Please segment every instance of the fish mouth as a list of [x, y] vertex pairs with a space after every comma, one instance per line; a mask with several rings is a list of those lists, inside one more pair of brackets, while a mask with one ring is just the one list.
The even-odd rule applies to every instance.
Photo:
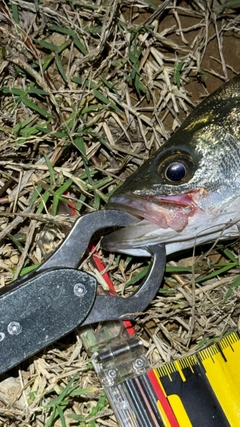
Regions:
[[231, 202], [231, 209], [229, 209], [229, 200], [227, 200], [227, 193], [208, 193], [202, 189], [198, 189], [181, 195], [171, 196], [147, 196], [128, 194], [116, 194], [111, 197], [106, 209], [119, 209], [127, 212], [139, 219], [134, 225], [122, 228], [104, 236], [101, 244], [103, 248], [109, 251], [126, 253], [130, 255], [149, 256], [146, 246], [158, 243], [164, 243], [166, 247], [166, 253], [169, 254], [194, 247], [194, 246], [228, 238], [229, 239], [235, 238], [239, 236], [239, 225], [240, 221], [239, 206], [239, 198], [234, 196], [234, 202]]
[[154, 195], [144, 196], [140, 196], [133, 194], [128, 195], [128, 194], [112, 196], [106, 209], [121, 209], [135, 216], [141, 220], [143, 219], [164, 229], [170, 228], [178, 232], [184, 229], [188, 223], [189, 217], [193, 216], [198, 209], [195, 199], [196, 193], [188, 193], [188, 194], [172, 196], [158, 196]]
[[[108, 209], [119, 209], [127, 212], [139, 219], [133, 226], [128, 226], [115, 231], [103, 237], [101, 244], [103, 248], [109, 251], [126, 253], [131, 255], [150, 256], [145, 247], [157, 243], [165, 243], [175, 241], [183, 241], [186, 234], [185, 230], [192, 218], [197, 213], [202, 211], [198, 204], [202, 195], [202, 190], [195, 190], [181, 195], [172, 195], [168, 196], [162, 195], [136, 195], [132, 193], [120, 193], [112, 196], [109, 201], [106, 207]], [[168, 250], [169, 244], [166, 248], [167, 254], [175, 251], [176, 246], [172, 247]]]

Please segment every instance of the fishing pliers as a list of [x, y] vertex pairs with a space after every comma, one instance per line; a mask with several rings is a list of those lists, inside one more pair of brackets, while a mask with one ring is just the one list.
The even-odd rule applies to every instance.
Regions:
[[120, 319], [132, 319], [136, 313], [144, 311], [155, 296], [162, 280], [165, 268], [165, 245], [155, 245], [145, 248], [152, 258], [150, 269], [147, 277], [134, 293], [130, 297], [126, 298], [108, 295], [97, 295], [97, 281], [92, 275], [77, 269], [87, 249], [93, 234], [108, 227], [125, 226], [132, 224], [137, 220], [129, 214], [122, 211], [113, 210], [88, 213], [77, 219], [69, 234], [57, 250], [33, 273], [16, 280], [9, 285], [1, 289], [0, 298], [0, 374], [15, 366], [68, 333], [80, 325], [89, 325], [97, 322]]

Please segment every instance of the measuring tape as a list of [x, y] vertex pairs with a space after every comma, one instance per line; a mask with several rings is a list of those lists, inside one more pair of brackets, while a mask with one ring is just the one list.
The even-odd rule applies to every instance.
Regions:
[[150, 369], [147, 360], [141, 351], [137, 349], [137, 338], [131, 338], [128, 344], [123, 345], [125, 351], [121, 351], [121, 346], [111, 348], [110, 359], [105, 350], [103, 358], [99, 352], [93, 363], [113, 409], [121, 426], [126, 427], [240, 427], [240, 372], [239, 368], [240, 354], [240, 336], [239, 332], [233, 332], [217, 343], [195, 354], [170, 363], [165, 364], [155, 369]]
[[221, 427], [240, 427], [240, 372], [239, 368], [240, 354], [240, 338], [239, 333], [232, 333], [216, 344], [212, 345], [196, 354], [162, 366], [147, 373], [157, 397], [157, 404], [165, 426], [178, 427]]

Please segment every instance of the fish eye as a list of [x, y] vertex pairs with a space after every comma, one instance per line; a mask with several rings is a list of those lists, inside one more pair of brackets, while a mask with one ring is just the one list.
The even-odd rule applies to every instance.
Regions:
[[169, 153], [165, 153], [165, 156], [161, 158], [161, 161], [159, 162], [158, 171], [164, 181], [172, 184], [173, 185], [179, 185], [188, 182], [193, 176], [196, 170], [197, 166], [193, 159], [189, 154], [185, 152], [176, 151]]
[[166, 178], [170, 181], [180, 181], [185, 177], [186, 173], [186, 169], [184, 164], [180, 162], [174, 162], [168, 166], [165, 172]]

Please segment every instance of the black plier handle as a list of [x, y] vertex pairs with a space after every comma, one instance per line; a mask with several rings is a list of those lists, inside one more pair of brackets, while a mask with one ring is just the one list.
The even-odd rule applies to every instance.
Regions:
[[107, 295], [97, 295], [97, 283], [95, 278], [89, 274], [77, 269], [88, 247], [89, 242], [92, 236], [96, 231], [110, 227], [119, 226], [128, 226], [136, 222], [135, 218], [124, 211], [98, 211], [85, 215], [76, 221], [71, 231], [64, 241], [51, 257], [37, 269], [34, 273], [14, 282], [1, 290], [0, 299], [0, 373], [4, 372], [31, 356], [68, 333], [78, 326], [103, 321], [121, 319], [131, 319], [139, 312], [144, 311], [156, 294], [163, 277], [165, 266], [165, 247], [161, 245], [154, 245], [146, 249], [152, 257], [152, 263], [147, 277], [134, 294], [127, 298], [118, 297]]

